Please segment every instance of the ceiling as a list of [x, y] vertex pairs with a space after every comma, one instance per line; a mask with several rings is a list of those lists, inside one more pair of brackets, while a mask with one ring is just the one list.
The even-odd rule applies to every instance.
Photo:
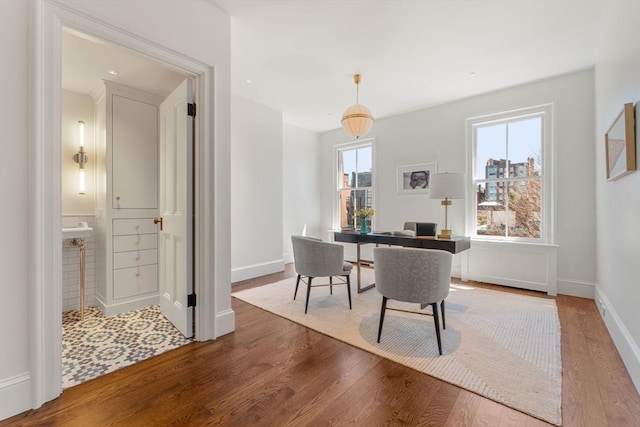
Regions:
[[[352, 74], [362, 73], [358, 99], [379, 119], [593, 66], [601, 37], [607, 0], [368, 0], [207, 0], [226, 11], [231, 17], [231, 90], [237, 95], [281, 111], [286, 122], [317, 132], [339, 128], [341, 115], [348, 106], [355, 103], [356, 91]], [[63, 88], [89, 94], [103, 78], [166, 96], [185, 77], [176, 71], [127, 51], [78, 34], [63, 33]], [[107, 73], [109, 69], [119, 70], [117, 77]]]

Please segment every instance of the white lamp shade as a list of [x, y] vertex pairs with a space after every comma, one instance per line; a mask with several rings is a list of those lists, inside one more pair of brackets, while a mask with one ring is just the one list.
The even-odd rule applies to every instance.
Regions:
[[461, 173], [439, 173], [435, 174], [432, 174], [429, 179], [429, 198], [438, 199], [443, 199], [447, 198], [452, 199], [464, 199], [466, 196], [465, 175]]
[[361, 136], [365, 136], [371, 130], [373, 122], [373, 117], [369, 109], [365, 106], [359, 104], [355, 104], [348, 107], [346, 111], [345, 111], [341, 120], [342, 126], [345, 132], [349, 135], [357, 138]]

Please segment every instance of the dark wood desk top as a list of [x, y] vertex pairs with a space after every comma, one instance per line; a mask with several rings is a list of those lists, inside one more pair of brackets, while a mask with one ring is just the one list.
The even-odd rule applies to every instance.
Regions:
[[470, 248], [470, 238], [463, 236], [454, 236], [450, 239], [440, 239], [433, 237], [421, 236], [417, 237], [399, 236], [395, 235], [374, 233], [362, 234], [357, 231], [334, 231], [334, 240], [337, 242], [352, 243], [369, 243], [419, 248], [445, 250], [454, 254], [459, 253]]

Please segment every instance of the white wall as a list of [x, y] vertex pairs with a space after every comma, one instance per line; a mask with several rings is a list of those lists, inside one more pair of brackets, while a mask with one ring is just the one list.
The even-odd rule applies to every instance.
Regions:
[[29, 146], [30, 136], [28, 123], [30, 119], [29, 98], [29, 42], [29, 24], [28, 1], [0, 1], [0, 145], [2, 152], [0, 156], [0, 251], [0, 419], [30, 408], [29, 403], [24, 401], [23, 396], [29, 392], [30, 361], [29, 344], [29, 276], [29, 205], [30, 201], [29, 186]]
[[[596, 278], [595, 261], [595, 226], [594, 177], [592, 168], [584, 166], [593, 164], [594, 79], [592, 70], [586, 70], [409, 113], [375, 121], [370, 136], [375, 138], [375, 230], [396, 230], [407, 220], [442, 222], [440, 202], [418, 195], [398, 195], [396, 189], [396, 171], [399, 166], [421, 163], [437, 162], [438, 172], [466, 172], [466, 149], [465, 120], [472, 117], [550, 103], [554, 104], [555, 166], [555, 241], [558, 245], [557, 275], [559, 292], [588, 296], [592, 296]], [[341, 129], [321, 134], [321, 162], [325, 167], [322, 173], [322, 216], [325, 228], [330, 228], [333, 191], [332, 152], [334, 145], [350, 141]], [[450, 211], [451, 225], [454, 234], [462, 234], [465, 229], [465, 207], [463, 201], [454, 200]], [[473, 244], [471, 251], [454, 256], [453, 274], [457, 275], [465, 256], [473, 256]], [[375, 115], [375, 105], [369, 106]]]
[[[30, 283], [40, 279], [40, 272], [33, 269], [29, 242], [37, 240], [33, 235], [42, 231], [30, 227], [35, 205], [52, 204], [50, 200], [35, 200], [30, 173], [34, 155], [51, 153], [30, 153], [31, 140], [34, 136], [31, 132], [37, 110], [31, 101], [42, 87], [30, 85], [34, 69], [30, 59], [32, 30], [31, 13], [41, 1], [3, 0], [0, 5], [0, 139], [2, 146], [0, 161], [0, 234], [2, 238], [0, 248], [0, 420], [38, 405], [56, 396], [49, 390], [43, 390], [33, 385], [35, 375], [42, 380], [48, 373], [46, 366], [33, 366], [29, 363], [39, 358], [32, 357], [31, 324]], [[189, 0], [178, 2], [119, 2], [116, 8], [111, 0], [61, 1], [55, 2], [118, 29], [216, 68], [210, 88], [216, 109], [210, 113], [216, 125], [209, 128], [214, 140], [210, 180], [205, 183], [209, 199], [205, 201], [212, 210], [214, 218], [212, 228], [203, 231], [205, 240], [212, 242], [210, 263], [215, 267], [212, 274], [215, 284], [216, 322], [228, 319], [226, 326], [233, 325], [230, 292], [230, 190], [229, 186], [230, 156], [229, 132], [230, 112], [230, 18], [206, 0]], [[49, 346], [51, 337], [43, 337], [42, 346]], [[36, 132], [51, 133], [51, 129], [33, 128]], [[57, 379], [48, 377], [43, 381], [52, 385]], [[49, 248], [33, 248], [45, 253]]]
[[[639, 103], [640, 97], [640, 1], [625, 1], [611, 4], [603, 41], [599, 50], [596, 65], [596, 93], [595, 172], [597, 223], [597, 277], [596, 301], [601, 309], [601, 313], [636, 387], [640, 392], [640, 170], [614, 181], [606, 181], [605, 165], [604, 134], [627, 102]], [[635, 105], [636, 163], [640, 167], [640, 108]]]
[[231, 104], [231, 229], [232, 241], [231, 250], [232, 282], [238, 281], [284, 270], [282, 243], [283, 185], [282, 113], [278, 111], [253, 102], [234, 94]]
[[320, 188], [319, 137], [317, 133], [296, 127], [285, 123], [283, 129], [283, 237], [284, 259], [286, 263], [293, 262], [291, 236], [302, 234], [304, 229], [307, 235], [319, 238], [326, 239], [326, 232], [321, 228], [320, 211]]

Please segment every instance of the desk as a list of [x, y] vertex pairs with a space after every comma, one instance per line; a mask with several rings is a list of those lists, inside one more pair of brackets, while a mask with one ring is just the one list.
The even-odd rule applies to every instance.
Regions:
[[451, 239], [438, 239], [434, 237], [421, 236], [417, 237], [398, 236], [387, 234], [382, 234], [372, 233], [364, 234], [354, 231], [336, 231], [334, 234], [334, 241], [346, 243], [357, 243], [357, 270], [358, 274], [357, 283], [357, 291], [360, 293], [375, 286], [375, 283], [362, 288], [360, 271], [361, 263], [361, 244], [371, 244], [369, 243], [417, 248], [446, 250], [454, 255], [470, 248], [470, 237], [453, 236]]

